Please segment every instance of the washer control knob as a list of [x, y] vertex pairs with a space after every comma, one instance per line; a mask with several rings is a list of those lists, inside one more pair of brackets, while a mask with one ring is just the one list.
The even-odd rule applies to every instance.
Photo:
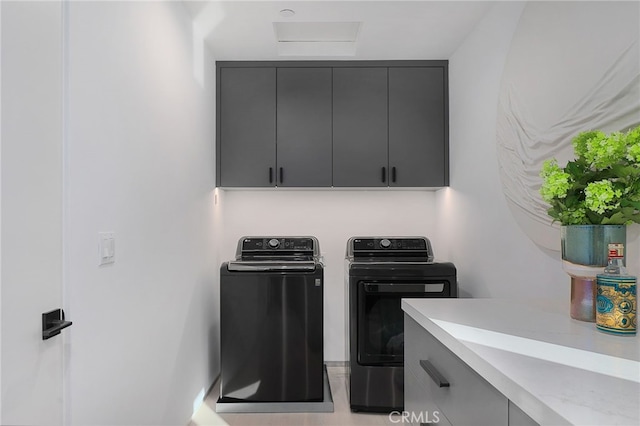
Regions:
[[390, 247], [391, 245], [391, 241], [388, 239], [382, 239], [380, 242], [380, 246], [385, 249]]
[[268, 242], [269, 247], [273, 248], [277, 248], [280, 244], [279, 240], [274, 238], [272, 240], [271, 238]]

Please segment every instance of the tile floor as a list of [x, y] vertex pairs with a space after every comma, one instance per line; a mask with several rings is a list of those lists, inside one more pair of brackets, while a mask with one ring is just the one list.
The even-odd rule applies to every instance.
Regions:
[[215, 413], [215, 406], [219, 393], [219, 387], [216, 383], [200, 408], [193, 416], [188, 426], [209, 426], [218, 425], [241, 426], [299, 426], [306, 425], [313, 426], [317, 425], [338, 426], [367, 426], [398, 425], [398, 417], [391, 417], [387, 414], [369, 413], [354, 413], [350, 411], [347, 394], [347, 371], [345, 366], [328, 366], [329, 381], [334, 402], [334, 413]]

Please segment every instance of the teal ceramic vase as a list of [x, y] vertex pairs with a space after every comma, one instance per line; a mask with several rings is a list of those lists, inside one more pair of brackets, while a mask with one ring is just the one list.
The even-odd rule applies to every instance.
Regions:
[[583, 321], [595, 322], [596, 314], [597, 275], [602, 273], [608, 261], [608, 245], [612, 243], [623, 244], [626, 248], [626, 225], [570, 225], [561, 227], [561, 248], [563, 263], [563, 269], [571, 276], [571, 299], [570, 312], [571, 318]]

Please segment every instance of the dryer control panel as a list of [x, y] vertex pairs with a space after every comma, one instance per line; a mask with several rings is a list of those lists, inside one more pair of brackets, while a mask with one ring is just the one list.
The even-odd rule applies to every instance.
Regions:
[[382, 259], [398, 261], [429, 262], [433, 262], [433, 253], [430, 242], [427, 238], [423, 237], [355, 237], [350, 239], [347, 248], [347, 258], [356, 259], [360, 260], [364, 259], [375, 261]]
[[422, 238], [357, 238], [353, 240], [353, 247], [354, 251], [367, 250], [367, 251], [374, 250], [414, 250], [423, 251], [427, 250], [427, 241]]

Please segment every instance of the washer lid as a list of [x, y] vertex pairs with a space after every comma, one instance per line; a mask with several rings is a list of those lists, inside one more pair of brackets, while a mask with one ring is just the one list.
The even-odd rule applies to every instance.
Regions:
[[273, 262], [275, 261], [247, 261], [242, 260], [238, 261], [234, 261], [228, 262], [227, 269], [230, 271], [251, 272], [282, 271], [290, 272], [297, 271], [314, 271], [318, 265], [316, 261], [295, 261], [291, 262], [281, 261]]

